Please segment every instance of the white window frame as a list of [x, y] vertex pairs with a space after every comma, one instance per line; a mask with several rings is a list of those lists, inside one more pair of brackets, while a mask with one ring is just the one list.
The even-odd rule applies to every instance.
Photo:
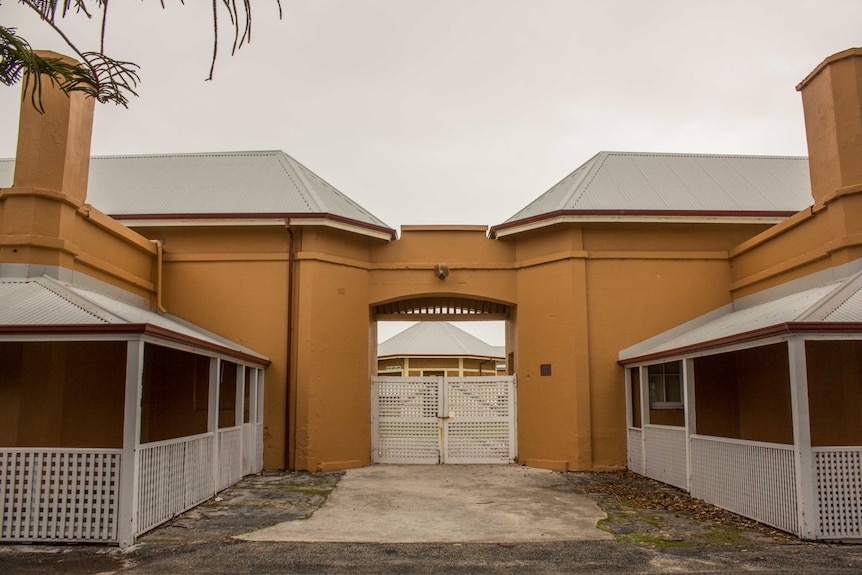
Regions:
[[[651, 365], [647, 366], [647, 378], [649, 393], [649, 408], [654, 410], [673, 409], [684, 409], [683, 394], [683, 377], [682, 360], [674, 361]], [[678, 391], [679, 401], [668, 401], [664, 400], [668, 397], [667, 389], [669, 384], [678, 386]], [[656, 386], [659, 382], [662, 388], [660, 388], [662, 400], [654, 400]], [[676, 365], [677, 372], [668, 371], [668, 366]], [[676, 378], [676, 383], [668, 381], [672, 378]]]

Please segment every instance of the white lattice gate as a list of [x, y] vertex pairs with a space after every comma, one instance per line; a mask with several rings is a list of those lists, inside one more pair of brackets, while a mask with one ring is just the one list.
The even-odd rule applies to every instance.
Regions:
[[375, 463], [411, 463], [426, 464], [449, 463], [513, 463], [516, 458], [516, 392], [515, 377], [490, 377], [380, 377], [372, 379], [372, 458]]

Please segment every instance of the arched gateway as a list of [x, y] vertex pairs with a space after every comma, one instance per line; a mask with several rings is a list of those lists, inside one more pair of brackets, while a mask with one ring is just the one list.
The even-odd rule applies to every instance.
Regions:
[[[444, 370], [435, 376], [400, 373], [396, 376], [374, 376], [371, 380], [371, 419], [372, 461], [376, 463], [514, 463], [517, 457], [517, 412], [516, 377], [511, 370], [508, 375], [456, 375]], [[373, 305], [373, 320], [448, 321], [509, 320], [509, 305], [462, 296], [421, 296]], [[440, 267], [437, 278], [446, 279], [444, 275]]]

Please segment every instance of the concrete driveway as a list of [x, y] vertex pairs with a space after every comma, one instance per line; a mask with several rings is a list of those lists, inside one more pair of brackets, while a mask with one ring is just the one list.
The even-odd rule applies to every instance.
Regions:
[[499, 543], [612, 539], [609, 534], [596, 528], [596, 523], [606, 516], [592, 499], [578, 493], [564, 477], [554, 472], [518, 466], [462, 465], [377, 465], [348, 471], [322, 507], [306, 520], [286, 522], [236, 537], [247, 541], [277, 541], [383, 543], [471, 543], [492, 542]]

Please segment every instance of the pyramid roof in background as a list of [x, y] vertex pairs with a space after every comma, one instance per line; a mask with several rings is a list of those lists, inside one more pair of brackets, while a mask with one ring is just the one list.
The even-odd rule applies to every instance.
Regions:
[[378, 358], [390, 357], [419, 356], [430, 356], [437, 357], [444, 356], [473, 357], [501, 359], [505, 358], [505, 347], [491, 345], [448, 322], [423, 321], [397, 334], [378, 345]]

